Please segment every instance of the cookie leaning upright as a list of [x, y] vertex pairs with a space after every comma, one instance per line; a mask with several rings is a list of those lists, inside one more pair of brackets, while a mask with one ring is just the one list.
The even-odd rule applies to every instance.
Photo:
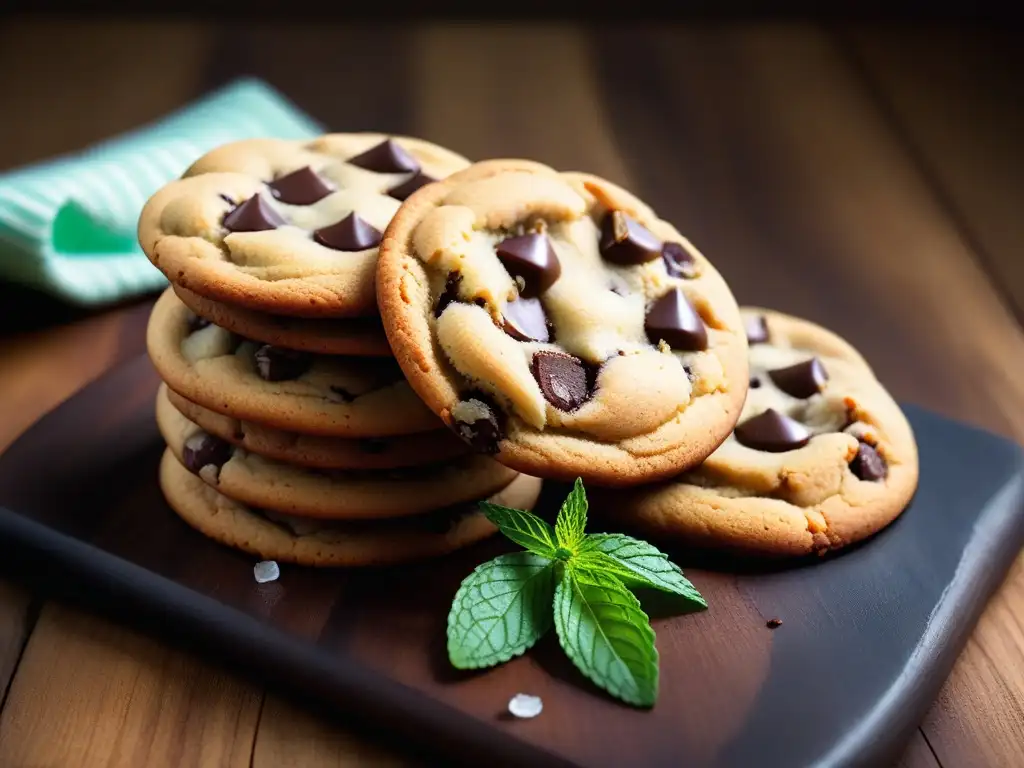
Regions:
[[415, 193], [402, 206], [385, 231], [378, 264], [377, 299], [389, 342], [410, 384], [427, 405], [475, 448], [518, 470], [540, 477], [583, 480], [603, 485], [631, 485], [664, 478], [699, 463], [726, 438], [738, 418], [747, 387], [746, 340], [736, 303], [720, 274], [671, 224], [658, 218], [647, 205], [614, 184], [589, 175], [560, 172], [523, 159], [483, 161]]
[[148, 258], [174, 283], [208, 299], [263, 312], [302, 317], [352, 317], [374, 313], [374, 273], [381, 233], [402, 202], [416, 188], [468, 165], [468, 161], [454, 152], [418, 139], [370, 133], [329, 134], [310, 141], [255, 139], [230, 143], [205, 154], [187, 170], [184, 177], [163, 187], [147, 202], [139, 219], [139, 240]]
[[769, 310], [744, 308], [750, 343], [750, 388], [741, 418], [730, 438], [699, 467], [668, 482], [641, 488], [607, 492], [599, 500], [603, 510], [618, 520], [645, 533], [694, 543], [772, 555], [799, 555], [843, 547], [875, 533], [893, 521], [909, 503], [918, 482], [917, 446], [907, 419], [858, 352], [839, 336], [810, 322]]

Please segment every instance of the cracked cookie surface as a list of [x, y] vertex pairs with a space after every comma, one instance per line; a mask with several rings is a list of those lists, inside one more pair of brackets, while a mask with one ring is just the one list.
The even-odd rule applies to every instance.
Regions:
[[401, 204], [416, 188], [467, 166], [469, 161], [454, 152], [415, 138], [369, 133], [336, 134], [309, 140], [249, 139], [220, 146], [197, 160], [180, 179], [165, 185], [148, 200], [140, 216], [138, 237], [145, 254], [171, 281], [210, 299], [265, 312], [308, 317], [347, 317], [374, 314], [374, 273], [381, 233]]
[[563, 173], [530, 161], [498, 160], [478, 163], [410, 196], [384, 233], [377, 275], [378, 302], [389, 342], [411, 385], [435, 413], [474, 448], [528, 474], [561, 479], [580, 477], [599, 485], [631, 485], [670, 476], [701, 461], [725, 439], [737, 419], [747, 386], [746, 340], [735, 301], [720, 274], [687, 239], [632, 194], [607, 181], [585, 174]]
[[[417, 517], [378, 521], [319, 521], [283, 515], [241, 504], [221, 494], [183, 467], [168, 448], [164, 454], [160, 468], [160, 486], [169, 504], [184, 521], [211, 539], [262, 558], [311, 566], [375, 566], [441, 556], [491, 536], [496, 530], [473, 502], [433, 511]], [[540, 492], [541, 480], [520, 474], [509, 484], [486, 499], [493, 503], [521, 509], [532, 509]]]
[[161, 378], [177, 393], [208, 409], [242, 420], [253, 421], [287, 431], [334, 437], [381, 437], [431, 431], [444, 426], [412, 391], [394, 360], [386, 358], [363, 358], [317, 355], [288, 350], [244, 339], [206, 321], [198, 321], [169, 286], [156, 302], [147, 325], [147, 351]]
[[615, 519], [651, 534], [693, 543], [772, 555], [799, 555], [844, 547], [883, 529], [903, 511], [915, 491], [919, 472], [916, 442], [906, 418], [857, 351], [839, 336], [810, 322], [769, 310], [743, 307], [742, 312], [750, 341], [750, 387], [740, 420], [731, 436], [699, 467], [658, 486], [603, 493], [598, 505]]
[[243, 503], [284, 513], [314, 518], [349, 519], [369, 519], [399, 517], [421, 514], [434, 509], [489, 496], [510, 483], [518, 474], [487, 457], [471, 455], [445, 463], [389, 470], [322, 470], [299, 467], [259, 456], [210, 434], [186, 418], [165, 398], [158, 398], [156, 405], [157, 424], [167, 445], [181, 464], [223, 495]]

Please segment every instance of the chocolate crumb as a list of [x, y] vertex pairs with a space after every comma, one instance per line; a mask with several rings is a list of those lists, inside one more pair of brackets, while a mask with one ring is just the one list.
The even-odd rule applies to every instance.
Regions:
[[777, 618], [773, 618], [768, 620], [766, 624], [767, 628], [774, 629], [782, 625], [782, 620]]

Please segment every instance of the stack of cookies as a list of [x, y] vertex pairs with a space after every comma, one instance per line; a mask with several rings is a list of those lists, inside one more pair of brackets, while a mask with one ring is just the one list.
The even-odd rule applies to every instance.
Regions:
[[172, 282], [153, 308], [147, 331], [148, 352], [163, 382], [155, 404], [158, 424], [167, 447], [160, 469], [161, 488], [176, 513], [211, 538], [268, 559], [316, 565], [357, 565], [396, 562], [443, 554], [490, 535], [495, 529], [477, 509], [480, 499], [524, 509], [534, 505], [541, 482], [471, 450], [415, 395], [391, 353], [376, 307], [374, 277], [381, 235], [405, 198], [418, 188], [470, 165], [462, 156], [421, 140], [372, 134], [332, 134], [310, 142], [249, 139], [210, 152], [149, 200], [140, 218], [139, 237], [146, 254]]
[[521, 509], [533, 505], [541, 478], [586, 481], [592, 505], [626, 530], [664, 539], [770, 554], [802, 554], [840, 548], [882, 529], [906, 507], [917, 483], [917, 447], [906, 419], [856, 349], [824, 328], [777, 312], [739, 308], [728, 286], [709, 260], [672, 225], [629, 192], [592, 174], [560, 172], [527, 159], [468, 162], [445, 149], [410, 139], [335, 134], [308, 144], [246, 141], [211, 152], [149, 202], [139, 224], [143, 249], [176, 285], [159, 300], [150, 322], [149, 351], [166, 384], [157, 412], [169, 448], [162, 471], [164, 493], [181, 516], [211, 536], [260, 555], [312, 563], [377, 562], [445, 552], [491, 532], [488, 523], [463, 505], [487, 497]]

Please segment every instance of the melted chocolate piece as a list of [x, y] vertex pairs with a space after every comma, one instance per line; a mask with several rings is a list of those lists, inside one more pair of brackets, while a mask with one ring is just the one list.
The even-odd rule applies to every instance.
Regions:
[[325, 247], [340, 251], [353, 252], [361, 251], [378, 246], [383, 234], [359, 216], [354, 212], [343, 219], [330, 226], [319, 229], [314, 232], [314, 240]]
[[435, 317], [439, 317], [450, 303], [459, 301], [458, 294], [458, 289], [462, 279], [462, 275], [457, 272], [453, 271], [448, 274], [444, 289], [438, 300], [435, 310]]
[[570, 355], [559, 353], [542, 351], [535, 354], [531, 362], [531, 370], [546, 400], [561, 411], [570, 412], [575, 410], [588, 400], [591, 395], [587, 368], [583, 361]]
[[707, 348], [707, 335], [706, 328], [701, 318], [680, 289], [676, 288], [655, 301], [645, 318], [645, 330], [650, 341], [656, 345], [661, 339], [668, 343], [674, 350], [699, 351]]
[[221, 439], [205, 432], [200, 431], [186, 439], [183, 448], [183, 463], [188, 470], [196, 474], [205, 466], [212, 465], [219, 469], [230, 459], [233, 453], [233, 446]]
[[260, 377], [267, 381], [280, 381], [296, 379], [308, 371], [312, 364], [314, 358], [310, 354], [264, 344], [257, 349], [254, 354], [257, 371]]
[[209, 320], [189, 311], [187, 315], [187, 327], [190, 334], [203, 329], [212, 324]]
[[877, 481], [884, 480], [887, 476], [887, 466], [884, 460], [878, 452], [876, 448], [865, 442], [861, 441], [858, 447], [858, 452], [849, 465], [851, 472], [859, 479], [863, 481]]
[[622, 211], [611, 211], [604, 217], [601, 228], [600, 251], [603, 258], [610, 262], [621, 265], [638, 265], [659, 258], [662, 252], [662, 243], [653, 233]]
[[387, 139], [383, 142], [358, 155], [348, 159], [347, 163], [372, 171], [382, 173], [392, 173], [415, 172], [420, 171], [420, 164], [403, 148], [391, 139]]
[[226, 214], [223, 220], [223, 226], [231, 232], [252, 232], [270, 230], [286, 224], [285, 219], [279, 214], [263, 199], [262, 195], [257, 194], [242, 203]]
[[529, 234], [505, 239], [495, 247], [498, 258], [512, 277], [521, 277], [523, 281], [521, 295], [527, 297], [535, 297], [548, 288], [557, 280], [561, 273], [561, 266], [550, 239], [544, 234]]
[[520, 299], [506, 303], [503, 315], [505, 332], [517, 340], [527, 342], [531, 341], [548, 342], [550, 337], [545, 313], [539, 298], [520, 298]]
[[810, 441], [811, 433], [804, 425], [773, 409], [769, 409], [764, 412], [745, 421], [735, 427], [734, 434], [741, 444], [752, 449], [770, 452], [783, 452], [802, 447]]
[[749, 344], [763, 343], [768, 341], [768, 329], [764, 316], [745, 317], [744, 323], [746, 336]]
[[697, 273], [696, 265], [694, 256], [679, 243], [667, 242], [662, 245], [661, 255], [665, 265], [667, 273], [672, 277], [690, 279], [695, 277]]
[[324, 198], [335, 190], [323, 178], [308, 166], [283, 176], [279, 177], [268, 185], [274, 197], [284, 203], [291, 205], [303, 206], [310, 205]]
[[465, 397], [463, 401], [476, 406], [481, 415], [472, 421], [454, 421], [453, 426], [457, 434], [477, 453], [488, 455], [493, 455], [499, 453], [499, 443], [504, 437], [503, 421], [504, 415], [500, 409], [485, 395], [479, 394], [473, 394]]
[[805, 399], [821, 392], [828, 378], [827, 372], [818, 358], [814, 357], [809, 360], [787, 367], [768, 371], [768, 375], [779, 389], [793, 397]]
[[404, 182], [387, 191], [388, 196], [404, 202], [410, 196], [420, 188], [436, 181], [436, 179], [420, 171]]

